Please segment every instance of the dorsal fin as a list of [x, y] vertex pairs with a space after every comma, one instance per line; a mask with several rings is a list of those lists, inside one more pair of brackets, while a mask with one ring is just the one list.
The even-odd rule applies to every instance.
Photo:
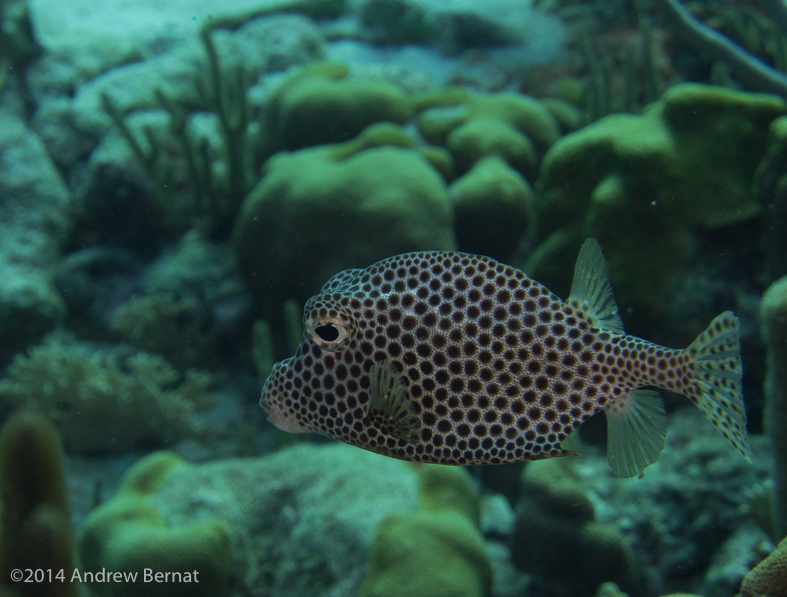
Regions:
[[567, 304], [579, 310], [598, 327], [611, 331], [620, 333], [624, 331], [607, 273], [604, 258], [599, 244], [594, 238], [588, 238], [583, 244], [576, 263], [571, 291]]

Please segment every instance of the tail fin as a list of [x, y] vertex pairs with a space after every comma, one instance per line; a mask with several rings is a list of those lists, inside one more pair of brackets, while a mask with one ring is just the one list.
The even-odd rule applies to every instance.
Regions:
[[704, 332], [697, 337], [684, 352], [689, 357], [690, 379], [685, 390], [686, 394], [746, 460], [750, 460], [750, 451], [746, 436], [746, 417], [741, 386], [742, 382], [742, 364], [740, 356], [739, 325], [737, 317], [730, 311], [726, 311], [715, 318]]

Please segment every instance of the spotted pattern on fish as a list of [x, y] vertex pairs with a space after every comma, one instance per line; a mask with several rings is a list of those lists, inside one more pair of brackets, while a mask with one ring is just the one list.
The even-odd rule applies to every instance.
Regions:
[[[304, 337], [294, 357], [276, 364], [262, 391], [261, 404], [274, 424], [289, 432], [316, 432], [374, 452], [406, 460], [459, 465], [531, 460], [566, 455], [560, 444], [581, 422], [600, 410], [607, 410], [611, 436], [610, 462], [618, 474], [634, 475], [658, 457], [666, 427], [662, 404], [655, 393], [635, 389], [644, 386], [655, 386], [685, 395], [698, 405], [735, 447], [747, 457], [736, 317], [724, 312], [686, 351], [665, 348], [623, 333], [597, 244], [588, 244], [587, 257], [578, 264], [572, 296], [566, 303], [518, 270], [482, 256], [451, 252], [417, 252], [391, 257], [364, 269], [347, 270], [336, 275], [304, 306]], [[633, 456], [627, 454], [632, 441], [644, 444]]]

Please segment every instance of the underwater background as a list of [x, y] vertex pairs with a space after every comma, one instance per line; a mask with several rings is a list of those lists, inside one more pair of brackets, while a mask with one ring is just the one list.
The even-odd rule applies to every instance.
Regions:
[[[787, 20], [787, 4], [775, 0], [175, 0], [1, 0], [0, 5], [0, 585], [0, 596], [192, 596], [535, 597], [786, 596], [787, 588], [787, 503]], [[607, 464], [604, 417], [589, 419], [569, 440], [578, 457], [463, 469], [401, 462], [313, 435], [288, 435], [272, 426], [259, 406], [260, 390], [274, 362], [292, 356], [302, 337], [302, 306], [335, 273], [409, 251], [456, 250], [485, 255], [514, 266], [567, 299], [577, 252], [587, 237], [599, 239], [626, 332], [669, 347], [686, 347], [720, 311], [733, 310], [740, 319], [751, 464], [742, 459], [686, 398], [665, 394], [670, 427], [662, 456], [637, 479], [616, 478]]]

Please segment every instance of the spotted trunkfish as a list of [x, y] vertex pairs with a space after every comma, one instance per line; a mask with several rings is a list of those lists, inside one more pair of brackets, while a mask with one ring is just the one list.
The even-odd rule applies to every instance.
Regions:
[[624, 333], [598, 242], [588, 238], [579, 253], [569, 300], [565, 302], [522, 272], [484, 256], [442, 251], [409, 253], [385, 259], [364, 269], [350, 269], [333, 276], [303, 308], [304, 337], [294, 356], [275, 365], [263, 388], [260, 403], [274, 425], [287, 432], [316, 432], [370, 451], [405, 460], [454, 465], [500, 463], [571, 455], [560, 443], [580, 424], [601, 409], [607, 415], [609, 464], [618, 476], [635, 476], [657, 459], [665, 443], [667, 419], [659, 393], [641, 387], [652, 386], [681, 394], [690, 399], [748, 461], [749, 457], [741, 382], [742, 372], [737, 318], [729, 311], [722, 313], [684, 350], [669, 349]]

